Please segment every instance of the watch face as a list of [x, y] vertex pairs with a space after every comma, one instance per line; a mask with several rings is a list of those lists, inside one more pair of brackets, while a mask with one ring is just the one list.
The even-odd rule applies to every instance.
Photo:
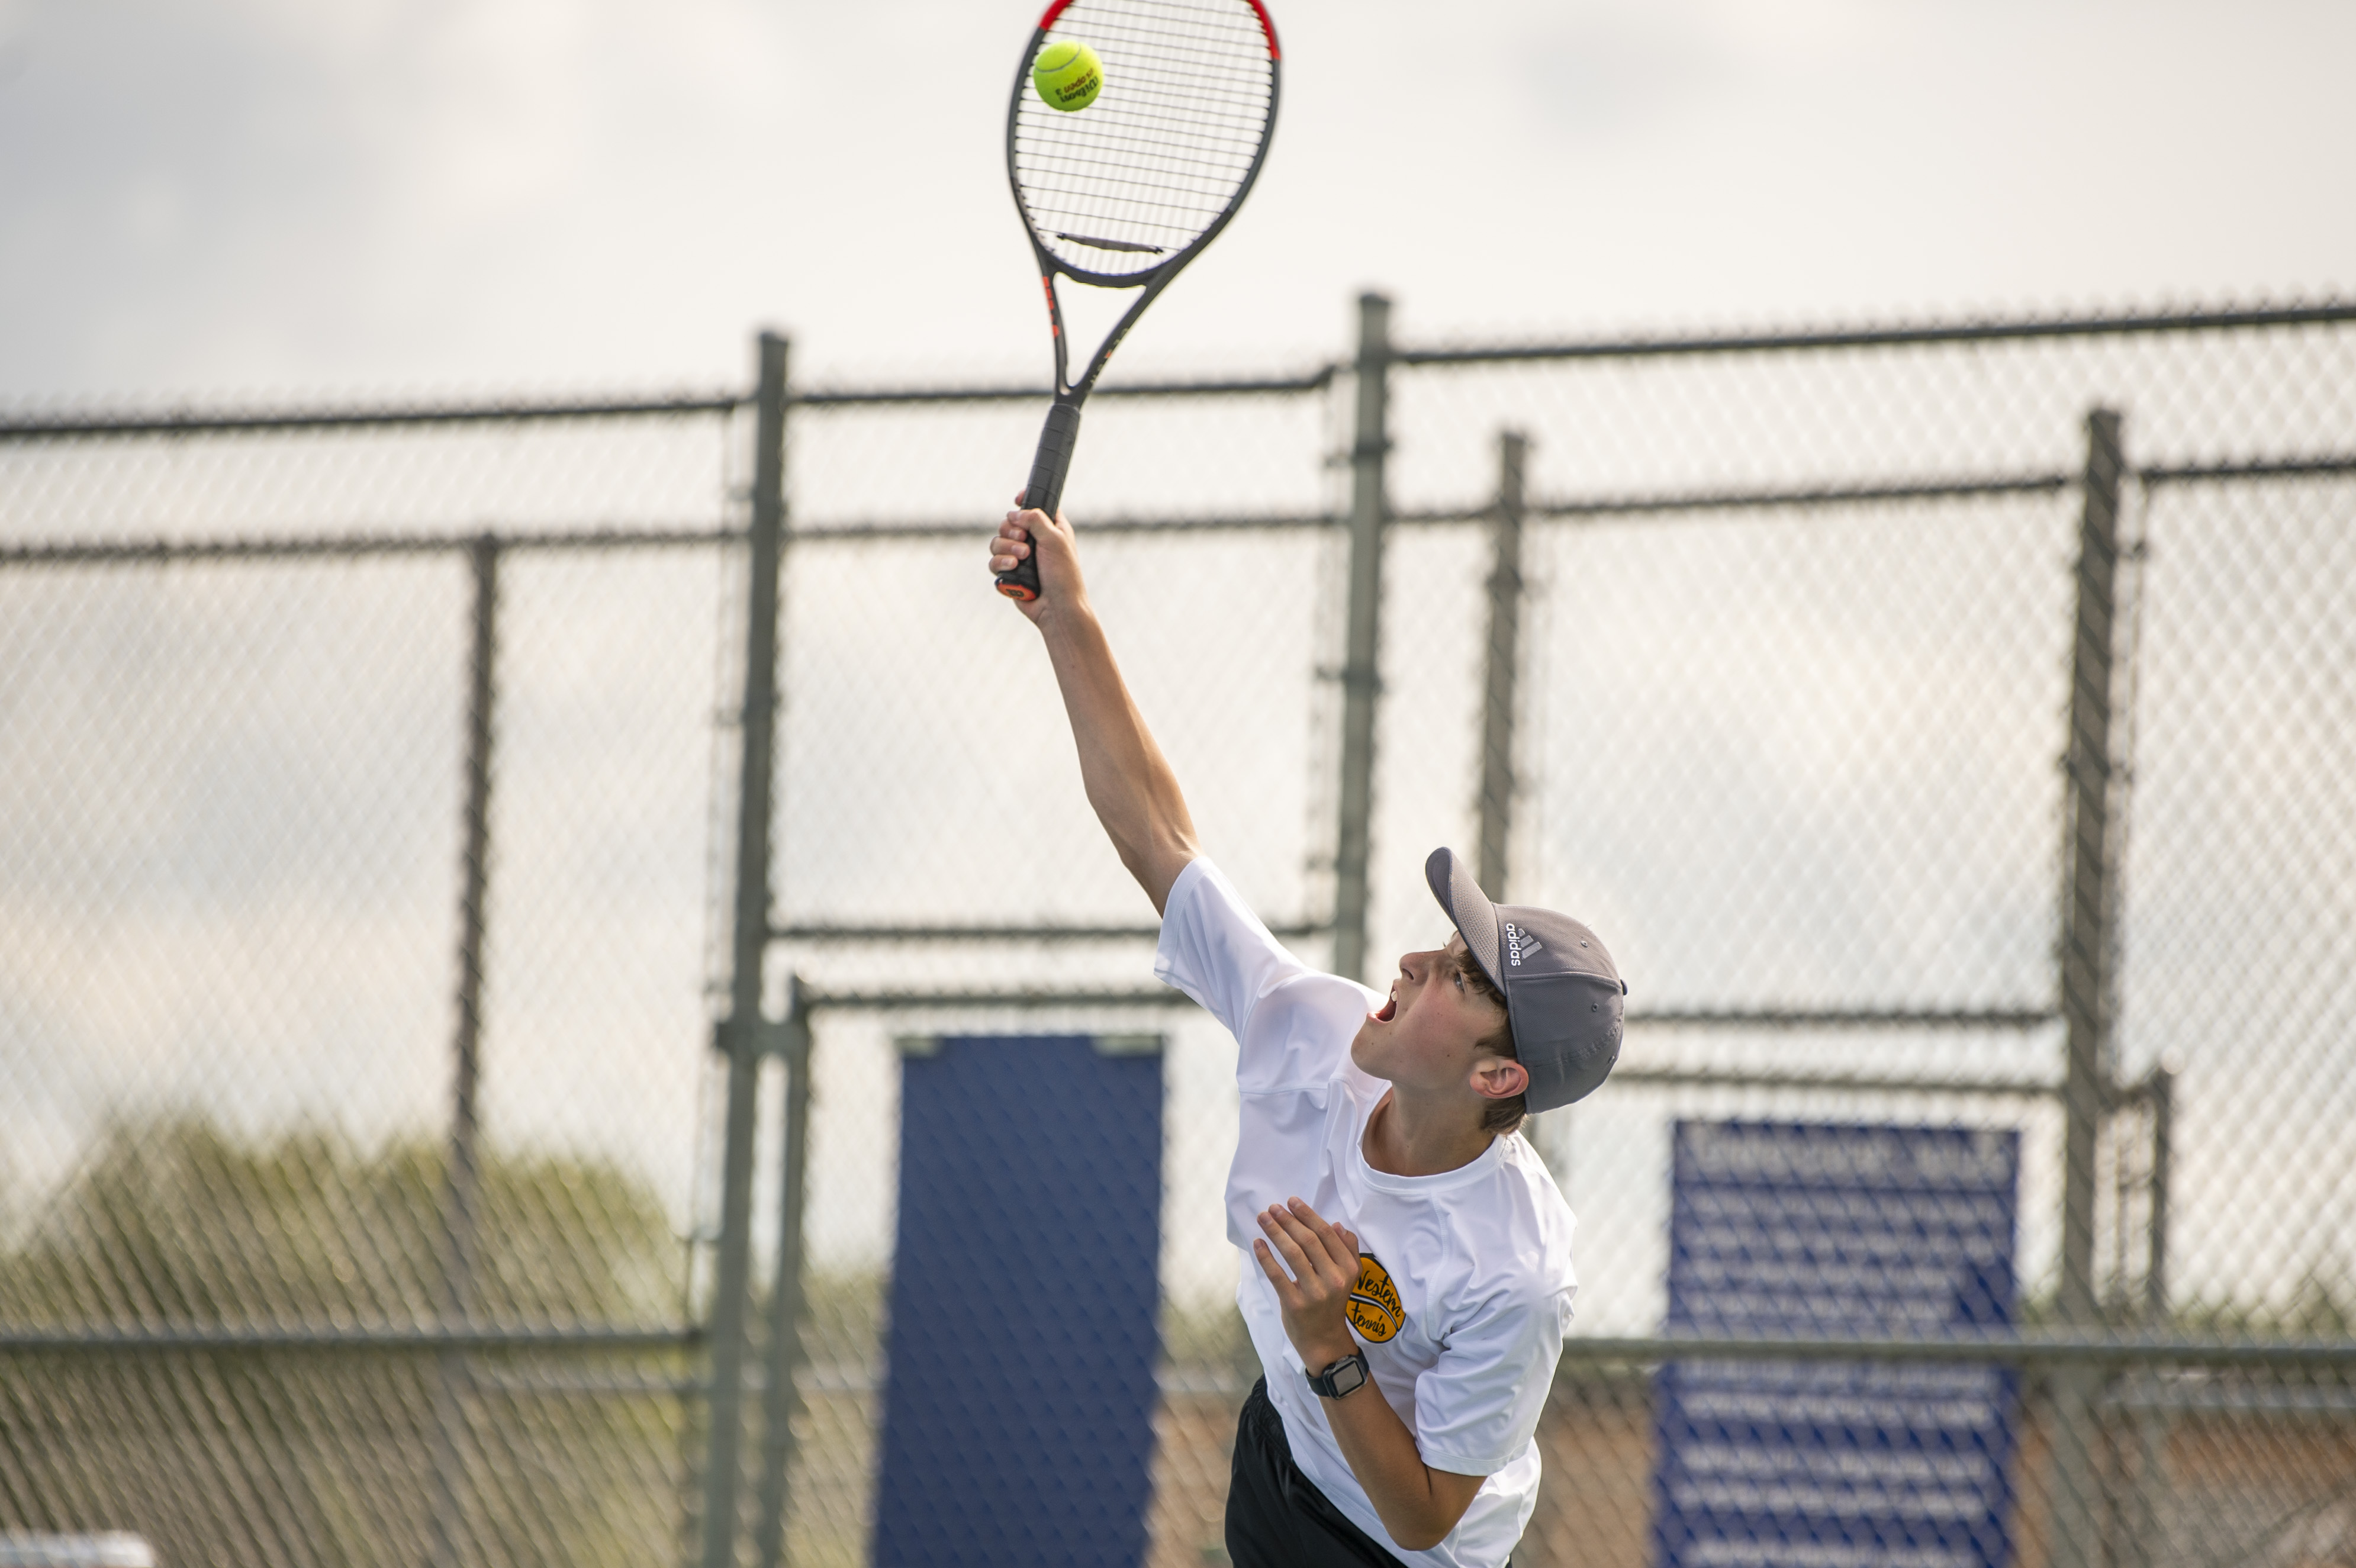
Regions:
[[1337, 1363], [1328, 1375], [1337, 1397], [1348, 1394], [1363, 1385], [1366, 1380], [1367, 1374], [1364, 1361], [1352, 1357]]

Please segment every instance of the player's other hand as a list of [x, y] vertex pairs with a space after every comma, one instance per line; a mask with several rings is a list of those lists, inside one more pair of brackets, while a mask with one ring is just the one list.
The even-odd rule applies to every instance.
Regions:
[[1082, 602], [1083, 589], [1073, 529], [1060, 511], [1052, 520], [1040, 509], [1023, 509], [1019, 492], [1015, 509], [1009, 512], [991, 542], [990, 566], [993, 577], [1011, 571], [1036, 552], [1041, 587], [1037, 599], [1012, 602], [1035, 624], [1061, 605]]
[[1267, 1239], [1253, 1242], [1255, 1257], [1276, 1291], [1288, 1337], [1310, 1371], [1320, 1371], [1356, 1349], [1345, 1311], [1359, 1273], [1359, 1243], [1354, 1232], [1324, 1221], [1308, 1204], [1297, 1197], [1262, 1211], [1258, 1220]]

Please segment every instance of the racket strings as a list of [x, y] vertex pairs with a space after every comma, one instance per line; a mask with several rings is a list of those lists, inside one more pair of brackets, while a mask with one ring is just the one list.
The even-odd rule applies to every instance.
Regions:
[[[1257, 144], [1205, 136], [1174, 126], [1172, 132], [1156, 137], [1118, 133], [1108, 133], [1085, 149], [1061, 144], [1050, 150], [1054, 157], [1042, 156], [1037, 165], [1026, 171], [1026, 184], [1045, 182], [1066, 169], [1094, 169], [1124, 174], [1150, 173], [1153, 179], [1189, 178], [1222, 190], [1231, 189], [1236, 176], [1220, 164], [1238, 162], [1248, 168]], [[1167, 167], [1141, 170], [1140, 165], [1170, 158], [1174, 144], [1198, 160], [1200, 165], [1173, 162]], [[1018, 154], [1031, 149], [1033, 144], [1018, 140]]]
[[1075, 0], [1043, 40], [1086, 42], [1102, 59], [1105, 84], [1099, 98], [1085, 111], [1068, 113], [1051, 109], [1023, 84], [1012, 129], [1012, 175], [1027, 217], [1048, 250], [1079, 271], [1113, 278], [1146, 273], [1195, 241], [1226, 213], [1249, 178], [1267, 135], [1274, 92], [1269, 40], [1248, 0]]
[[1207, 130], [1180, 117], [1153, 115], [1141, 111], [1130, 116], [1127, 123], [1101, 130], [1083, 146], [1066, 139], [1051, 143], [1018, 132], [1018, 147], [1039, 152], [1046, 157], [1096, 164], [1110, 160], [1121, 164], [1167, 155], [1175, 138], [1190, 148], [1238, 158], [1248, 166], [1259, 141], [1215, 129]]
[[[1086, 204], [1097, 197], [1112, 192], [1135, 192], [1141, 200], [1191, 190], [1214, 215], [1225, 203], [1225, 191], [1207, 184], [1190, 187], [1176, 183], [1186, 178], [1183, 175], [1157, 180], [1132, 179], [1119, 165], [1103, 165], [1082, 182], [1076, 173], [1059, 176], [1052, 182], [1044, 179], [1033, 187], [1037, 195], [1066, 197], [1076, 205]], [[1108, 233], [1102, 237], [1118, 238], [1122, 236]]]

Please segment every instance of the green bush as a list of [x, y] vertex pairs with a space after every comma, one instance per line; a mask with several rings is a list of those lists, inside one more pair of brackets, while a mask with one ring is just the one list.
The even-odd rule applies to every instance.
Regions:
[[[644, 1563], [680, 1557], [690, 1423], [673, 1385], [690, 1371], [681, 1355], [509, 1353], [460, 1356], [286, 1346], [249, 1351], [45, 1353], [0, 1360], [0, 1529], [138, 1531], [170, 1565], [233, 1564]], [[445, 1300], [444, 1152], [421, 1143], [362, 1154], [333, 1136], [305, 1133], [247, 1145], [199, 1123], [120, 1125], [0, 1262], [0, 1319], [16, 1328], [123, 1330], [187, 1328], [299, 1331], [432, 1325]], [[648, 1327], [679, 1317], [681, 1253], [653, 1195], [625, 1173], [596, 1162], [492, 1154], [477, 1169], [471, 1317], [482, 1324]]]

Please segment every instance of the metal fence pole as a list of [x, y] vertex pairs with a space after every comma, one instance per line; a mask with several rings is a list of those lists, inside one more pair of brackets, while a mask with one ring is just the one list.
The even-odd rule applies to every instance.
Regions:
[[1479, 883], [1493, 900], [1505, 899], [1513, 801], [1516, 786], [1514, 747], [1520, 613], [1524, 585], [1521, 566], [1525, 508], [1526, 435], [1516, 431], [1500, 432], [1493, 569], [1487, 581], [1489, 609], [1477, 872]]
[[734, 1568], [742, 1459], [744, 1339], [751, 1246], [752, 1175], [761, 1036], [761, 997], [770, 907], [769, 869], [780, 562], [783, 533], [783, 446], [787, 362], [787, 340], [765, 332], [758, 338], [755, 463], [752, 496], [730, 1011], [715, 1035], [729, 1061], [721, 1232], [708, 1328], [712, 1371], [702, 1527], [704, 1568]]
[[795, 1442], [794, 1423], [802, 1411], [798, 1374], [807, 1356], [799, 1328], [803, 1313], [803, 1213], [807, 1187], [811, 1035], [808, 993], [798, 975], [788, 980], [788, 1014], [778, 1034], [787, 1078], [776, 1252], [766, 1331], [763, 1467], [757, 1511], [755, 1560], [760, 1568], [777, 1568], [782, 1562]]
[[1353, 475], [1344, 664], [1342, 672], [1344, 706], [1335, 866], [1333, 967], [1336, 973], [1355, 979], [1363, 976], [1365, 963], [1375, 733], [1379, 689], [1379, 626], [1384, 537], [1387, 516], [1386, 487], [1387, 382], [1390, 357], [1387, 297], [1371, 292], [1359, 298], [1359, 340], [1355, 366], [1355, 415], [1351, 453]]
[[[468, 550], [474, 589], [468, 694], [460, 937], [454, 1046], [452, 1117], [442, 1204], [444, 1318], [455, 1326], [467, 1325], [474, 1314], [474, 1268], [477, 1224], [479, 1051], [488, 847], [499, 544], [495, 536], [484, 535]], [[458, 1561], [462, 1533], [465, 1422], [464, 1399], [469, 1372], [463, 1352], [444, 1351], [437, 1360], [430, 1546], [434, 1568], [449, 1568]]]
[[[2172, 1157], [2175, 1072], [2165, 1061], [2153, 1067], [2140, 1086], [2149, 1114], [2151, 1147], [2147, 1191], [2147, 1245], [2144, 1314], [2147, 1332], [2158, 1337], [2169, 1333], [2168, 1232]], [[2167, 1463], [2170, 1432], [2159, 1379], [2147, 1368], [2136, 1381], [2145, 1397], [2135, 1420], [2136, 1465], [2132, 1493], [2133, 1512], [2126, 1523], [2131, 1563], [2140, 1568], [2162, 1562], [2166, 1530], [2165, 1502], [2169, 1494]]]
[[[2112, 737], [2120, 495], [2125, 465], [2119, 414], [2098, 408], [2088, 414], [2066, 767], [2061, 985], [2065, 1029], [2063, 1202], [2059, 1314], [2065, 1325], [2086, 1328], [2100, 1321], [2094, 1278], [2094, 1221], [2097, 1147], [2107, 1101], [2109, 962], [2111, 953]], [[2095, 1371], [2082, 1364], [2057, 1367], [2053, 1374], [2053, 1563], [2056, 1568], [2095, 1568], [2101, 1560], [2102, 1500], [2098, 1493], [2094, 1423]]]
[[2148, 1181], [2146, 1277], [2146, 1320], [2154, 1330], [2165, 1329], [2170, 1314], [2169, 1285], [2169, 1237], [2176, 1072], [2165, 1060], [2151, 1069], [2145, 1084], [2151, 1117], [2151, 1163]]

